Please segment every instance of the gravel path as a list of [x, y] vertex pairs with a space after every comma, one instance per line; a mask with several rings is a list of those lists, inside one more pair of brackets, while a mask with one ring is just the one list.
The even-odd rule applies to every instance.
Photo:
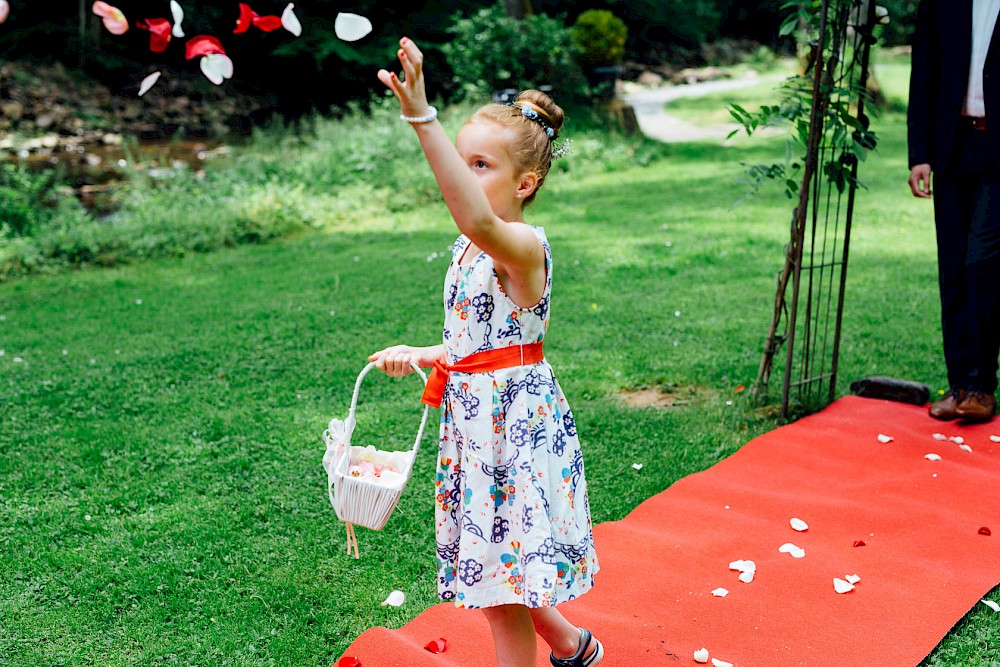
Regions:
[[[740, 127], [735, 122], [705, 126], [697, 125], [667, 113], [664, 109], [665, 103], [684, 97], [700, 96], [753, 86], [769, 79], [755, 76], [733, 79], [722, 79], [691, 84], [673, 85], [624, 93], [621, 98], [633, 108], [641, 130], [646, 135], [665, 142], [677, 142], [711, 140], [723, 142], [731, 131]], [[776, 84], [781, 79], [774, 79]]]

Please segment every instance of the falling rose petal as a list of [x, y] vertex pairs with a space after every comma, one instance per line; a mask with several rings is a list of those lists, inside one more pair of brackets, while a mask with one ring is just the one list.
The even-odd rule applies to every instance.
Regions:
[[707, 663], [709, 659], [709, 652], [707, 648], [702, 647], [701, 649], [694, 651], [693, 657], [696, 662], [701, 663]]
[[855, 540], [853, 543], [853, 547], [861, 547], [866, 546], [866, 542], [863, 540]]
[[893, 441], [893, 437], [883, 434], [878, 434], [877, 438], [879, 442], [884, 443], [882, 444], [888, 443]]
[[989, 527], [983, 526], [977, 531], [979, 535], [987, 536], [991, 536], [991, 531]]
[[733, 667], [733, 663], [726, 662], [722, 660], [716, 658], [712, 658], [711, 662], [714, 667]]
[[947, 436], [941, 433], [934, 433], [931, 437], [935, 440], [943, 441], [948, 439]]
[[925, 459], [932, 461], [939, 461], [941, 460], [941, 456], [935, 453], [929, 453], [925, 455]]
[[121, 10], [100, 0], [98, 0], [93, 3], [92, 9], [93, 13], [102, 18], [102, 21], [107, 30], [113, 34], [118, 35], [124, 34], [128, 29], [128, 21]]
[[961, 436], [952, 436], [948, 438], [948, 439], [957, 444], [963, 444], [965, 439]]
[[144, 23], [137, 23], [137, 27], [150, 31], [150, 51], [158, 53], [165, 51], [172, 37], [171, 26], [169, 22], [165, 19], [159, 18], [145, 18]]
[[804, 521], [798, 518], [793, 518], [790, 520], [790, 524], [793, 529], [800, 532], [806, 531], [808, 528], [808, 524]]
[[182, 8], [176, 0], [171, 0], [170, 3], [171, 12], [174, 24], [173, 23], [172, 33], [175, 38], [183, 38], [185, 35], [181, 25], [184, 18], [184, 13]]
[[747, 571], [741, 572], [738, 578], [740, 582], [749, 584], [753, 581], [755, 574], [755, 570], [751, 570]]
[[970, 446], [966, 444], [962, 444], [958, 447], [964, 451], [971, 453], [973, 451], [971, 447], [972, 446]]
[[233, 32], [235, 34], [245, 33], [252, 25], [255, 14], [251, 8], [246, 3], [239, 3], [240, 15], [236, 23], [236, 27]]
[[372, 31], [372, 24], [367, 18], [353, 13], [338, 13], [335, 20], [335, 33], [337, 37], [345, 41], [355, 41], [364, 37]]
[[190, 39], [186, 44], [186, 59], [190, 60], [196, 57], [212, 54], [225, 54], [225, 51], [217, 38], [207, 35], [199, 35]]
[[843, 594], [851, 591], [855, 588], [853, 584], [849, 582], [839, 578], [834, 578], [834, 585], [835, 591], [839, 594]]
[[389, 595], [380, 605], [383, 606], [390, 605], [388, 606], [399, 607], [405, 602], [405, 596], [403, 592], [398, 590], [394, 590]]
[[1000, 443], [1000, 436], [996, 435], [990, 435], [989, 438], [990, 441], [996, 443]]
[[361, 662], [356, 657], [350, 656], [345, 655], [337, 662], [336, 667], [362, 667]]
[[281, 17], [282, 26], [296, 37], [301, 35], [302, 31], [302, 26], [293, 10], [294, 6], [294, 3], [289, 3], [284, 10]]
[[718, 597], [726, 597], [729, 592], [727, 589], [721, 587], [711, 591], [711, 595]]
[[263, 16], [259, 16], [255, 15], [253, 19], [253, 25], [264, 32], [271, 32], [283, 26], [282, 23], [281, 18], [273, 15]]
[[10, 8], [7, 0], [0, 0], [0, 24], [6, 21], [8, 17]]
[[138, 95], [141, 97], [152, 88], [161, 76], [161, 71], [156, 71], [144, 78], [140, 86]]
[[1000, 604], [994, 601], [984, 599], [980, 601], [990, 608], [995, 612], [1000, 612]]
[[634, 469], [638, 471], [642, 469], [643, 465], [644, 464], [638, 463], [634, 463], [630, 466]]
[[440, 638], [431, 641], [423, 647], [424, 649], [432, 653], [436, 654], [441, 653], [445, 651], [447, 646], [446, 640], [444, 638]]
[[224, 80], [232, 77], [233, 73], [233, 64], [230, 58], [223, 54], [216, 54], [212, 53], [205, 56], [201, 59], [200, 64], [201, 70], [210, 81], [216, 85], [220, 85]]

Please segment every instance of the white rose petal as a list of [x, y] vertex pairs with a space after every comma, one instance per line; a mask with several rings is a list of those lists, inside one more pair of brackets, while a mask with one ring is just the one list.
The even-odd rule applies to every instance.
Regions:
[[183, 10], [176, 0], [170, 0], [170, 7], [174, 23], [172, 29], [172, 36], [179, 39], [184, 37], [185, 34], [181, 26], [184, 16]]
[[289, 3], [284, 10], [281, 18], [283, 27], [295, 36], [300, 36], [302, 32], [302, 26], [293, 10], [295, 4]]
[[987, 600], [983, 599], [981, 602], [991, 608], [995, 612], [1000, 612], [1000, 605], [996, 602], [991, 600]]
[[883, 434], [878, 434], [877, 438], [879, 442], [884, 443], [888, 443], [893, 441], [893, 437]]
[[936, 440], [943, 441], [949, 439], [944, 434], [940, 433], [935, 433], [931, 436]]
[[854, 584], [858, 583], [861, 579], [859, 575], [855, 574], [851, 575], [846, 575], [845, 578], [846, 581], [852, 584]]
[[12, 358], [13, 363], [22, 363], [24, 362], [23, 358], [15, 356], [15, 357]]
[[383, 606], [390, 605], [388, 606], [399, 607], [405, 602], [405, 596], [403, 592], [398, 590], [394, 590], [389, 595], [381, 604]]
[[799, 548], [795, 544], [789, 543], [785, 543], [778, 548], [779, 553], [789, 553]]
[[839, 578], [835, 578], [833, 579], [835, 591], [839, 594], [843, 594], [851, 591], [855, 588], [853, 584], [849, 582]]
[[711, 661], [714, 667], [733, 667], [733, 664], [713, 657]]
[[995, 443], [1000, 443], [1000, 436], [996, 435], [989, 435], [989, 440]]
[[970, 446], [966, 444], [961, 444], [963, 445], [959, 445], [959, 448], [967, 452], [971, 452], [973, 451], [971, 447]]
[[755, 575], [755, 571], [751, 570], [749, 571], [745, 571], [740, 573], [739, 577], [738, 577], [740, 581], [747, 584], [752, 582]]
[[700, 649], [695, 651], [693, 655], [695, 661], [701, 663], [707, 663], [709, 659], [709, 651], [704, 647]]
[[233, 75], [233, 62], [229, 57], [223, 54], [213, 53], [202, 57], [200, 64], [201, 70], [210, 81], [216, 85], [220, 85], [226, 79], [230, 79]]
[[720, 597], [725, 597], [729, 592], [726, 588], [719, 588], [715, 589], [711, 592], [713, 596]]
[[953, 436], [948, 438], [948, 439], [957, 444], [963, 444], [965, 439], [961, 436]]
[[631, 467], [637, 471], [642, 469], [643, 465], [644, 464], [638, 463], [633, 463]]
[[935, 453], [929, 453], [925, 455], [925, 459], [932, 461], [939, 461], [941, 460], [941, 456]]
[[729, 569], [744, 572], [755, 572], [756, 568], [755, 562], [751, 560], [739, 560], [729, 563]]
[[372, 23], [365, 17], [350, 13], [338, 13], [335, 20], [335, 33], [337, 37], [345, 41], [355, 41], [364, 37], [372, 31]]
[[804, 521], [798, 518], [793, 518], [790, 520], [790, 524], [793, 529], [800, 532], [808, 530], [808, 524]]
[[798, 548], [790, 552], [790, 555], [797, 559], [803, 558], [807, 554], [803, 548]]

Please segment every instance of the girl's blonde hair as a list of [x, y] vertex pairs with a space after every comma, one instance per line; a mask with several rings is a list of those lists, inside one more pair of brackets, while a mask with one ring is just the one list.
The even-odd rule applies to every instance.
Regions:
[[553, 143], [558, 137], [564, 121], [564, 112], [548, 95], [538, 90], [530, 89], [521, 92], [512, 104], [486, 104], [473, 113], [468, 122], [479, 120], [489, 120], [511, 130], [510, 153], [517, 172], [534, 171], [538, 176], [538, 184], [534, 191], [525, 201], [525, 207], [532, 202], [550, 169], [553, 156]]

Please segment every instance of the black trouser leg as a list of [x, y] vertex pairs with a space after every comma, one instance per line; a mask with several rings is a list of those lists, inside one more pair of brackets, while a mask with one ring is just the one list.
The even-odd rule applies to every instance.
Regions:
[[973, 337], [975, 359], [973, 387], [993, 394], [997, 388], [998, 357], [1000, 353], [1000, 174], [992, 170], [975, 184], [974, 203], [967, 246], [967, 259], [968, 299], [974, 318], [973, 329], [975, 333]]

